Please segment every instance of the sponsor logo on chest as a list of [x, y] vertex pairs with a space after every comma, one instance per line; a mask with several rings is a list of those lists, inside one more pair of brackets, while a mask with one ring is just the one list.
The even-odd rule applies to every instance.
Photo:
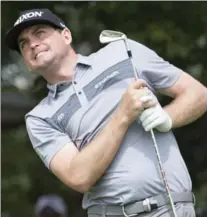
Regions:
[[94, 86], [95, 89], [98, 89], [99, 88], [106, 83], [106, 82], [119, 74], [119, 71], [114, 71], [113, 73], [107, 76]]

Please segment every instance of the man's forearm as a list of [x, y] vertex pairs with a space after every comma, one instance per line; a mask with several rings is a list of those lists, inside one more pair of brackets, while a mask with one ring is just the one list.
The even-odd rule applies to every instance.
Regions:
[[70, 173], [73, 178], [73, 182], [79, 183], [79, 190], [83, 192], [88, 191], [91, 186], [95, 184], [95, 183], [103, 174], [114, 158], [125, 135], [128, 129], [128, 126], [123, 118], [117, 111], [109, 121], [101, 132], [77, 155], [71, 163], [70, 169]]
[[169, 115], [172, 119], [172, 127], [175, 128], [183, 126], [188, 124], [194, 121], [203, 115], [207, 110], [207, 90], [205, 89], [204, 88], [201, 92], [200, 90], [197, 91], [189, 89], [173, 100], [171, 103], [164, 107], [164, 109]]

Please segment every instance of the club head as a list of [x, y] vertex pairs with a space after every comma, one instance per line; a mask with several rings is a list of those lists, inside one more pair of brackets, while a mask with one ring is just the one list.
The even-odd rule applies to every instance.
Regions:
[[103, 30], [100, 35], [99, 37], [100, 43], [105, 44], [105, 43], [109, 43], [114, 41], [123, 40], [121, 39], [126, 39], [126, 35], [124, 33], [116, 31], [108, 30]]

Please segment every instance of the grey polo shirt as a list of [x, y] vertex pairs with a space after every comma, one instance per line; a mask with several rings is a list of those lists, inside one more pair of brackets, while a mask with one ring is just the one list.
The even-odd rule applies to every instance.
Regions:
[[[74, 75], [72, 81], [68, 81], [53, 85], [48, 85], [49, 91], [48, 95], [31, 111], [26, 116], [26, 125], [29, 136], [34, 149], [48, 168], [52, 158], [66, 143], [73, 142], [79, 151], [91, 141], [104, 126], [111, 115], [115, 110], [121, 98], [121, 96], [134, 77], [131, 62], [128, 58], [124, 43], [121, 39], [120, 41], [110, 43], [103, 48], [87, 57], [78, 55], [78, 61], [74, 69]], [[163, 185], [159, 171], [155, 152], [150, 133], [144, 131], [139, 121], [135, 121], [129, 128], [123, 141], [115, 158], [104, 174], [90, 190], [90, 191], [84, 194], [83, 203], [83, 209], [95, 204], [124, 204], [158, 194], [165, 191]], [[136, 66], [138, 77], [146, 80], [149, 88], [156, 97], [156, 89], [171, 87], [178, 79], [182, 71], [176, 67], [159, 57], [155, 52], [143, 45], [132, 40], [128, 40]], [[168, 181], [171, 190], [175, 192], [186, 191], [190, 191], [192, 187], [189, 174], [180, 152], [175, 138], [172, 132], [162, 133], [155, 130], [155, 134]]]

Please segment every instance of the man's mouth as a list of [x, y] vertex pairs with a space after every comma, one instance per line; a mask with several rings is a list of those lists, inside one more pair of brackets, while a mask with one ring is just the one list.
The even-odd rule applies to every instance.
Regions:
[[44, 53], [46, 51], [42, 51], [40, 52], [35, 55], [35, 59], [36, 59]]

